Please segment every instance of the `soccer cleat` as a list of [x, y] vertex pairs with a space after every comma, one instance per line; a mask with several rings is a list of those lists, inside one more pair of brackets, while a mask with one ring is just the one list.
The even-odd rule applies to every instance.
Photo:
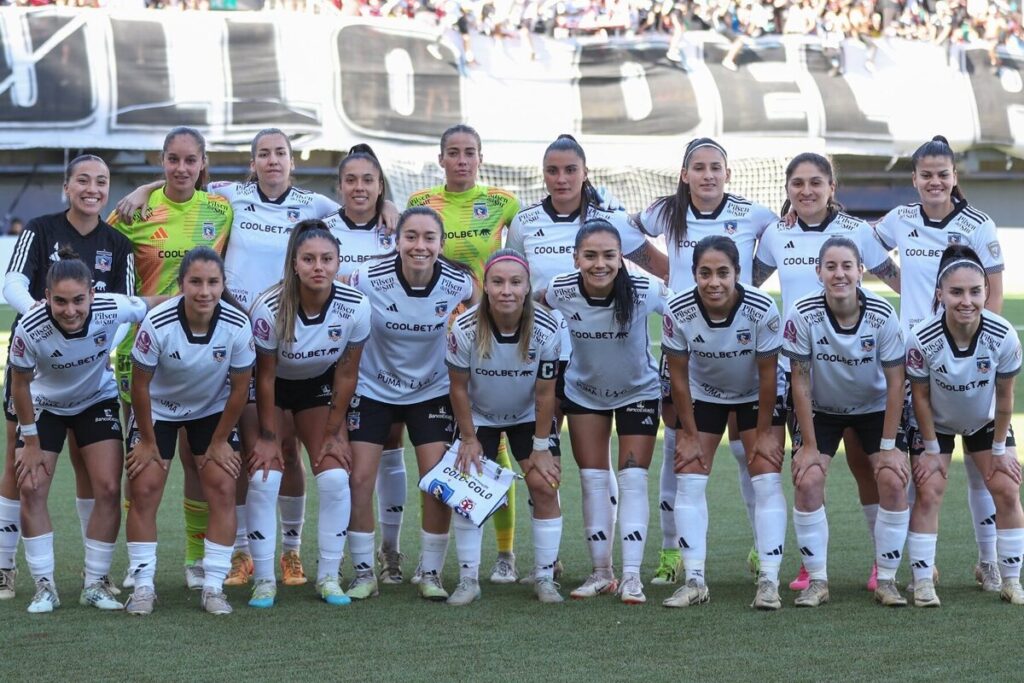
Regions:
[[681, 587], [674, 592], [672, 596], [662, 601], [663, 606], [671, 608], [679, 608], [697, 605], [706, 603], [710, 601], [710, 593], [708, 587], [704, 584], [700, 583], [695, 579], [690, 579]]
[[131, 571], [131, 568], [129, 567], [123, 580], [120, 586], [125, 589], [131, 589], [135, 587], [135, 578]]
[[518, 574], [516, 569], [514, 553], [500, 553], [492, 569], [490, 578], [490, 582], [496, 584], [510, 584], [515, 583], [518, 579]]
[[752, 546], [747, 557], [746, 562], [748, 570], [755, 578], [758, 576], [760, 569], [760, 558], [756, 546]]
[[456, 606], [464, 606], [473, 603], [481, 598], [481, 591], [478, 579], [467, 577], [461, 577], [453, 593], [446, 599], [446, 604]]
[[378, 550], [377, 557], [377, 561], [380, 566], [380, 570], [378, 575], [380, 583], [387, 585], [397, 585], [402, 583], [404, 578], [401, 566], [405, 556], [401, 553], [390, 549], [386, 549], [382, 547]]
[[877, 563], [874, 563], [866, 585], [867, 590], [872, 592], [876, 590], [878, 585], [878, 576]]
[[681, 552], [677, 549], [662, 549], [659, 553], [659, 564], [654, 576], [651, 580], [651, 585], [671, 585], [676, 583], [682, 567]]
[[44, 578], [36, 581], [36, 592], [27, 609], [28, 612], [33, 614], [44, 613], [50, 613], [60, 606], [60, 602], [55, 585], [49, 580]]
[[201, 603], [202, 607], [207, 613], [215, 615], [224, 615], [231, 614], [233, 610], [228, 602], [224, 593], [210, 589], [203, 589], [201, 597]]
[[1024, 605], [1024, 589], [1018, 579], [1007, 579], [1001, 582], [1000, 599], [1014, 605]]
[[124, 607], [110, 592], [108, 584], [101, 580], [82, 589], [79, 602], [82, 606], [91, 606], [103, 610], [122, 610]]
[[446, 601], [449, 597], [449, 595], [442, 585], [440, 577], [437, 572], [422, 572], [420, 581], [418, 585], [420, 596], [425, 599], [433, 601]]
[[17, 568], [11, 568], [7, 569], [0, 569], [0, 600], [6, 600], [15, 598], [15, 583], [17, 572]]
[[983, 591], [988, 592], [1001, 592], [1003, 584], [996, 562], [979, 562], [975, 567], [975, 579]]
[[902, 607], [907, 605], [907, 599], [900, 593], [895, 580], [879, 580], [876, 588], [874, 592], [874, 598], [876, 602], [884, 606], [891, 607]]
[[242, 550], [237, 550], [232, 554], [231, 563], [231, 568], [227, 576], [224, 581], [224, 586], [243, 586], [248, 584], [254, 572], [254, 566], [252, 558], [250, 554]]
[[202, 590], [205, 579], [205, 572], [201, 564], [197, 563], [185, 566], [185, 578], [186, 586], [191, 590]]
[[254, 585], [251, 596], [248, 602], [249, 606], [254, 608], [267, 609], [273, 607], [276, 601], [276, 596], [277, 592], [276, 585], [276, 581], [272, 579], [260, 579], [254, 581]]
[[421, 562], [418, 562], [417, 566], [410, 580], [411, 585], [417, 585], [421, 583], [424, 574]]
[[361, 600], [379, 596], [378, 580], [371, 571], [357, 573], [350, 585], [347, 591], [347, 595], [353, 600]]
[[287, 586], [297, 586], [306, 584], [308, 580], [305, 574], [302, 564], [300, 554], [298, 550], [290, 549], [292, 550], [286, 550], [281, 554], [280, 564], [282, 572], [282, 583]]
[[819, 607], [829, 602], [830, 596], [829, 594], [828, 581], [812, 579], [807, 588], [801, 591], [794, 601], [794, 604], [799, 607]]
[[[939, 585], [939, 571], [937, 566], [933, 566], [932, 577], [932, 581], [935, 585]], [[913, 594], [915, 585], [915, 583], [912, 574], [911, 578], [906, 588], [907, 592]]]
[[939, 607], [941, 603], [936, 593], [934, 581], [926, 579], [915, 582], [913, 595], [915, 607]]
[[[519, 579], [519, 584], [524, 585], [533, 585], [536, 581], [536, 568], [532, 568], [530, 572]], [[561, 560], [557, 559], [554, 566], [553, 577], [555, 581], [558, 581], [561, 577], [564, 571], [564, 566]]]
[[639, 575], [633, 574], [625, 575], [618, 589], [618, 594], [622, 603], [627, 604], [644, 604], [646, 601], [646, 597], [643, 591], [643, 585]]
[[614, 593], [618, 587], [618, 582], [610, 570], [605, 571], [596, 571], [589, 576], [583, 584], [570, 593], [570, 597], [574, 599], [583, 599], [595, 597], [602, 594], [609, 593]]
[[534, 592], [539, 602], [547, 604], [554, 604], [563, 603], [564, 599], [559, 592], [559, 584], [554, 581], [551, 577], [542, 577], [534, 581]]
[[790, 590], [795, 591], [803, 591], [809, 586], [810, 580], [809, 574], [807, 572], [805, 567], [801, 564], [797, 577], [792, 580], [789, 585]]
[[351, 603], [351, 599], [345, 594], [338, 581], [337, 577], [328, 576], [318, 581], [316, 585], [316, 589], [320, 596], [327, 604], [337, 606], [347, 605]]
[[778, 590], [778, 585], [773, 581], [761, 574], [758, 579], [756, 592], [751, 607], [761, 610], [776, 610], [781, 609], [782, 605]]
[[153, 588], [149, 587], [136, 587], [134, 591], [129, 597], [125, 605], [125, 609], [128, 614], [135, 615], [148, 615], [152, 614], [157, 597]]

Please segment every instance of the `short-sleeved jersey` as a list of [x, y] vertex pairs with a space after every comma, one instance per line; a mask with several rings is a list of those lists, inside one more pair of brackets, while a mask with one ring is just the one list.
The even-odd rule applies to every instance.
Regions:
[[115, 332], [121, 324], [139, 322], [145, 317], [147, 308], [143, 299], [115, 294], [96, 294], [88, 317], [81, 331], [71, 334], [65, 333], [54, 319], [48, 305], [31, 310], [17, 325], [11, 340], [9, 364], [23, 370], [35, 370], [31, 391], [35, 407], [59, 415], [73, 415], [96, 403], [117, 397], [117, 387], [108, 360]]
[[546, 311], [535, 309], [533, 329], [529, 332], [531, 339], [526, 359], [520, 352], [520, 333], [506, 336], [492, 329], [482, 332], [491, 335], [491, 345], [488, 355], [480, 356], [476, 344], [479, 331], [477, 306], [474, 306], [456, 318], [449, 333], [446, 362], [449, 367], [469, 373], [468, 391], [474, 424], [479, 426], [507, 427], [535, 421], [535, 384], [537, 379], [556, 380], [560, 343], [557, 323]]
[[986, 215], [964, 202], [957, 202], [952, 212], [942, 220], [932, 221], [926, 217], [920, 203], [900, 206], [889, 212], [875, 227], [879, 239], [887, 249], [897, 249], [900, 258], [901, 276], [900, 316], [905, 336], [922, 320], [930, 316], [941, 254], [949, 245], [960, 244], [969, 246], [978, 254], [987, 273], [998, 273], [1004, 269], [1004, 262], [994, 222]]
[[495, 251], [501, 247], [503, 230], [510, 224], [520, 208], [517, 198], [511, 193], [503, 189], [478, 184], [465, 192], [449, 192], [441, 185], [416, 192], [408, 200], [408, 207], [427, 206], [440, 213], [444, 225], [445, 233], [444, 255], [448, 258], [469, 266], [478, 282], [482, 281], [483, 266], [487, 258]]
[[773, 299], [759, 289], [737, 284], [737, 301], [725, 319], [717, 322], [711, 319], [695, 286], [669, 300], [663, 322], [662, 348], [665, 354], [685, 355], [689, 357], [688, 368], [691, 397], [695, 400], [721, 404], [747, 403], [758, 400], [760, 386], [757, 359], [778, 354], [781, 346], [780, 315]]
[[[780, 219], [772, 210], [737, 196], [726, 193], [718, 207], [709, 213], [701, 213], [691, 203], [687, 210], [686, 235], [668, 246], [668, 253], [670, 269], [670, 288], [676, 292], [683, 292], [695, 285], [692, 268], [694, 248], [701, 239], [714, 235], [727, 236], [736, 243], [740, 256], [740, 282], [750, 284], [753, 270], [753, 257], [757, 241], [768, 226], [776, 223]], [[661, 218], [661, 205], [657, 202], [646, 209], [640, 216], [641, 223], [645, 232], [654, 236], [665, 234], [667, 239], [667, 222]]]
[[905, 346], [896, 312], [887, 301], [866, 289], [859, 288], [860, 312], [856, 325], [848, 329], [841, 327], [826, 302], [824, 291], [798, 299], [787, 315], [783, 335], [783, 352], [789, 359], [810, 363], [812, 405], [814, 410], [830, 414], [855, 415], [885, 411], [888, 388], [882, 368], [903, 366]]
[[621, 330], [615, 319], [613, 297], [599, 299], [588, 296], [582, 285], [582, 276], [578, 271], [555, 276], [546, 288], [546, 304], [561, 312], [569, 328], [572, 352], [565, 374], [565, 394], [568, 399], [584, 407], [597, 410], [615, 409], [635, 402], [660, 398], [660, 391], [657, 364], [651, 353], [647, 317], [653, 313], [663, 313], [670, 293], [665, 284], [652, 277], [631, 275], [636, 292], [634, 316], [626, 330]]
[[243, 183], [229, 181], [209, 184], [209, 191], [223, 196], [231, 204], [233, 219], [225, 259], [226, 284], [244, 310], [249, 310], [259, 294], [282, 279], [284, 256], [293, 225], [302, 220], [321, 218], [338, 209], [337, 203], [321, 194], [293, 187], [276, 199], [268, 199], [255, 181]]
[[344, 213], [342, 208], [322, 219], [340, 243], [340, 265], [338, 274], [347, 277], [360, 265], [376, 257], [394, 251], [396, 245], [394, 235], [386, 232], [377, 214], [368, 223], [358, 224], [350, 220]]
[[1009, 322], [1000, 316], [985, 310], [978, 329], [966, 350], [959, 350], [945, 323], [945, 312], [941, 311], [918, 324], [912, 331], [907, 343], [906, 372], [910, 382], [928, 382], [936, 432], [946, 434], [973, 434], [993, 420], [995, 412], [995, 379], [1016, 376], [1021, 368], [1021, 345], [1017, 334]]
[[210, 321], [206, 334], [198, 336], [192, 332], [186, 317], [183, 296], [177, 296], [152, 309], [139, 327], [132, 351], [133, 364], [153, 374], [149, 387], [153, 420], [176, 421], [198, 419], [223, 411], [230, 393], [229, 373], [243, 372], [252, 368], [255, 358], [252, 329], [249, 320], [241, 310], [223, 301], [219, 302]]
[[448, 374], [445, 365], [446, 330], [449, 317], [459, 304], [471, 298], [473, 291], [472, 277], [467, 273], [440, 261], [435, 264], [432, 278], [425, 288], [412, 288], [403, 275], [399, 256], [365, 264], [356, 269], [351, 276], [351, 284], [367, 296], [374, 311], [370, 337], [363, 353], [359, 368], [358, 393], [376, 400], [401, 405], [417, 403], [447, 394], [449, 387]]
[[370, 333], [370, 304], [366, 296], [352, 287], [335, 281], [332, 294], [327, 300], [317, 316], [310, 318], [300, 307], [295, 323], [295, 341], [282, 343], [277, 334], [276, 322], [280, 303], [280, 288], [275, 286], [258, 299], [252, 311], [252, 322], [256, 345], [260, 353], [277, 354], [277, 377], [289, 380], [309, 379], [320, 376], [339, 360], [346, 347], [363, 345]]

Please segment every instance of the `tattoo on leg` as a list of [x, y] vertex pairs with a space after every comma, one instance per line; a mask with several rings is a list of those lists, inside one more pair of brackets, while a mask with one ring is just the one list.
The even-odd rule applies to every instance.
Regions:
[[638, 468], [639, 465], [633, 452], [630, 451], [625, 462], [620, 469]]

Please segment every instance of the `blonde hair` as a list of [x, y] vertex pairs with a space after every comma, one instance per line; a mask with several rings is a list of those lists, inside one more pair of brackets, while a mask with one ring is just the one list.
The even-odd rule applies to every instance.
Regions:
[[317, 219], [308, 219], [297, 223], [292, 232], [287, 247], [284, 268], [284, 278], [272, 289], [278, 296], [278, 307], [275, 325], [275, 331], [280, 344], [290, 344], [294, 341], [295, 321], [299, 311], [300, 301], [300, 284], [294, 264], [299, 247], [309, 239], [322, 238], [334, 245], [336, 252], [340, 254], [340, 244], [323, 222]]
[[[489, 357], [493, 336], [494, 323], [490, 310], [490, 304], [485, 285], [482, 289], [481, 299], [477, 308], [476, 317], [477, 324], [476, 345], [477, 355], [481, 358]], [[518, 328], [518, 351], [523, 361], [528, 360], [529, 347], [532, 341], [532, 335], [535, 313], [534, 303], [529, 289], [523, 302], [523, 311]], [[525, 257], [515, 249], [505, 248], [493, 253], [486, 262], [484, 268], [484, 279], [486, 283], [486, 273], [493, 263], [500, 260], [511, 260], [526, 264]], [[526, 266], [527, 277], [529, 283], [529, 270]]]

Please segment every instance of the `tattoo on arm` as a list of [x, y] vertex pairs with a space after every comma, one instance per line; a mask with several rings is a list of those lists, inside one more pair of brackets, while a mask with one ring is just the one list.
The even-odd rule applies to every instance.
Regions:
[[642, 268], [645, 268], [650, 264], [649, 245], [645, 243], [644, 245], [627, 255], [626, 258]]
[[870, 271], [885, 283], [898, 277], [900, 272], [899, 267], [895, 264], [891, 258], [887, 258], [885, 262], [879, 266]]
[[752, 283], [755, 287], [759, 287], [775, 272], [776, 268], [765, 264], [759, 260], [755, 258], [753, 266]]
[[276, 433], [272, 431], [264, 429], [260, 429], [260, 438], [271, 441], [275, 441], [277, 438]]

